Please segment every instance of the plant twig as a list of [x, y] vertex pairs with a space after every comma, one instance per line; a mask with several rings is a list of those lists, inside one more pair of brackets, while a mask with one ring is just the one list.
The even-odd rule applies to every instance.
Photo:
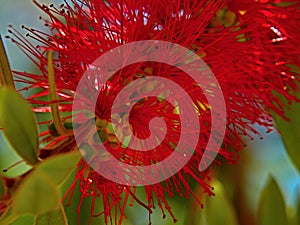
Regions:
[[52, 118], [53, 116], [53, 121], [56, 129], [60, 135], [69, 136], [73, 135], [73, 133], [71, 130], [67, 130], [64, 125], [64, 124], [61, 120], [59, 110], [59, 104], [58, 106], [59, 99], [57, 93], [55, 81], [54, 71], [53, 64], [53, 53], [52, 51], [48, 51], [48, 71], [49, 91], [50, 99], [51, 103], [50, 103]]

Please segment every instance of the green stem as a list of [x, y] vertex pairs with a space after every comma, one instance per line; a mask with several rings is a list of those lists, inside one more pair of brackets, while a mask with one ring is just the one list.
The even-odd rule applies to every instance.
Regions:
[[49, 92], [50, 98], [50, 102], [51, 100], [50, 106], [54, 124], [56, 129], [60, 135], [70, 136], [74, 133], [71, 131], [66, 129], [63, 122], [61, 121], [59, 109], [59, 104], [58, 106], [59, 99], [57, 93], [55, 81], [54, 71], [53, 64], [53, 53], [52, 51], [48, 51], [48, 74], [49, 88], [50, 94]]

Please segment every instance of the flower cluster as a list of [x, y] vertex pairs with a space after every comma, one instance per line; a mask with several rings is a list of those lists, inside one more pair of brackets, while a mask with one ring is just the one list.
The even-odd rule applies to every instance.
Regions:
[[[213, 1], [199, 0], [170, 0], [160, 1], [139, 0], [135, 1], [125, 0], [72, 0], [67, 1], [58, 8], [53, 5], [47, 6], [36, 3], [47, 15], [47, 19], [41, 18], [50, 29], [50, 34], [23, 26], [28, 32], [27, 36], [39, 42], [38, 46], [34, 46], [16, 30], [12, 27], [10, 38], [41, 69], [42, 75], [38, 75], [15, 71], [16, 81], [27, 83], [27, 88], [43, 88], [39, 92], [28, 97], [28, 101], [35, 105], [35, 112], [49, 112], [49, 102], [40, 99], [49, 93], [47, 58], [46, 52], [53, 51], [56, 55], [54, 62], [55, 79], [60, 102], [60, 111], [72, 112], [72, 101], [79, 81], [91, 63], [106, 52], [125, 43], [144, 40], [159, 40], [172, 42], [188, 48], [203, 59], [216, 76], [223, 92], [227, 110], [227, 130], [216, 163], [225, 158], [228, 163], [234, 163], [238, 158], [237, 152], [244, 147], [240, 135], [252, 136], [257, 133], [253, 127], [254, 122], [273, 130], [271, 111], [284, 117], [282, 95], [289, 101], [297, 100], [295, 96], [299, 75], [292, 69], [300, 63], [299, 39], [300, 29], [300, 3], [274, 0], [217, 0]], [[83, 199], [92, 196], [91, 218], [99, 214], [104, 214], [106, 224], [112, 220], [112, 209], [117, 207], [121, 224], [125, 208], [130, 198], [143, 206], [151, 213], [155, 199], [165, 218], [165, 208], [176, 221], [165, 196], [181, 195], [188, 198], [194, 193], [189, 184], [191, 179], [196, 180], [207, 194], [214, 194], [209, 184], [209, 170], [199, 173], [198, 166], [210, 134], [211, 110], [206, 98], [199, 90], [199, 86], [183, 72], [171, 66], [149, 62], [131, 65], [118, 72], [105, 84], [95, 84], [94, 88], [101, 90], [95, 111], [98, 134], [109, 152], [122, 161], [135, 165], [146, 165], [153, 164], [169, 156], [173, 151], [180, 136], [180, 123], [177, 109], [159, 98], [149, 98], [136, 104], [128, 119], [118, 115], [117, 121], [129, 120], [135, 135], [141, 138], [149, 137], [149, 120], [158, 115], [164, 119], [168, 128], [167, 135], [159, 147], [146, 153], [137, 152], [130, 149], [122, 141], [126, 140], [127, 132], [122, 126], [118, 127], [123, 135], [125, 140], [119, 141], [111, 128], [111, 107], [118, 92], [130, 82], [145, 76], [159, 76], [175, 81], [187, 91], [193, 100], [201, 126], [201, 132], [196, 150], [193, 156], [180, 172], [163, 182], [144, 187], [147, 198], [144, 202], [135, 195], [136, 188], [115, 183], [103, 177], [90, 168], [84, 160], [79, 163], [76, 177], [67, 194], [71, 196], [75, 186], [79, 183]], [[71, 150], [76, 144], [71, 135], [58, 134], [51, 123], [48, 131], [41, 133], [44, 141], [49, 144], [44, 148], [53, 148], [52, 154]], [[103, 198], [104, 212], [94, 212], [95, 198]], [[160, 84], [153, 84], [149, 89], [154, 88]], [[140, 88], [137, 92], [148, 91]]]

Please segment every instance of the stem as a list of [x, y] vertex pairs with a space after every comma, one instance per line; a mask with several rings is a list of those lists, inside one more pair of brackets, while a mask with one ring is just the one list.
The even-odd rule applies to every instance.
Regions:
[[2, 86], [6, 86], [11, 87], [14, 89], [15, 89], [15, 87], [12, 74], [9, 63], [7, 57], [7, 56], [2, 39], [1, 34], [0, 36], [0, 83]]
[[49, 94], [51, 103], [50, 103], [52, 118], [53, 116], [53, 121], [56, 129], [60, 135], [70, 136], [74, 133], [71, 131], [66, 129], [60, 117], [59, 106], [58, 104], [59, 100], [57, 93], [55, 81], [54, 71], [53, 64], [53, 53], [52, 51], [48, 51], [48, 72], [49, 90]]

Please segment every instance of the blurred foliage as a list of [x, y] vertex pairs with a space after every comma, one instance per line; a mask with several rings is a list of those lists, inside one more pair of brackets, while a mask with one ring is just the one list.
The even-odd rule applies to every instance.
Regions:
[[193, 224], [206, 225], [214, 225], [218, 224], [229, 225], [238, 225], [238, 220], [237, 213], [234, 207], [233, 202], [229, 197], [224, 188], [222, 183], [216, 180], [214, 180], [211, 184], [214, 188], [214, 190], [215, 196], [211, 197], [207, 197], [205, 201], [204, 202], [204, 209], [200, 211], [199, 212], [199, 217], [196, 223]]
[[62, 207], [61, 207], [58, 209], [53, 211], [49, 211], [45, 213], [38, 216], [37, 217], [35, 221], [35, 225], [49, 225], [49, 221], [51, 221], [51, 224], [60, 225], [64, 225], [68, 224], [68, 222], [64, 211]]
[[[281, 194], [280, 190], [276, 182], [273, 178], [271, 178], [268, 184], [262, 193], [258, 210], [258, 225], [270, 225], [268, 224], [277, 225], [288, 224], [288, 222], [286, 213], [286, 209], [283, 197]], [[274, 207], [274, 204], [276, 204], [276, 207]]]
[[[300, 158], [299, 154], [300, 144], [300, 115], [299, 117], [300, 109], [300, 104], [298, 103], [291, 103], [293, 104], [289, 107], [291, 108], [286, 111], [286, 117], [290, 119], [287, 121], [277, 115], [274, 114], [273, 116], [275, 120], [276, 124], [276, 126], [280, 132], [280, 133], [285, 145], [291, 160], [297, 167], [300, 172]], [[300, 99], [300, 94], [298, 96]], [[300, 69], [299, 72], [300, 74]]]
[[7, 192], [7, 189], [4, 179], [0, 177], [0, 199], [1, 199], [6, 196]]

